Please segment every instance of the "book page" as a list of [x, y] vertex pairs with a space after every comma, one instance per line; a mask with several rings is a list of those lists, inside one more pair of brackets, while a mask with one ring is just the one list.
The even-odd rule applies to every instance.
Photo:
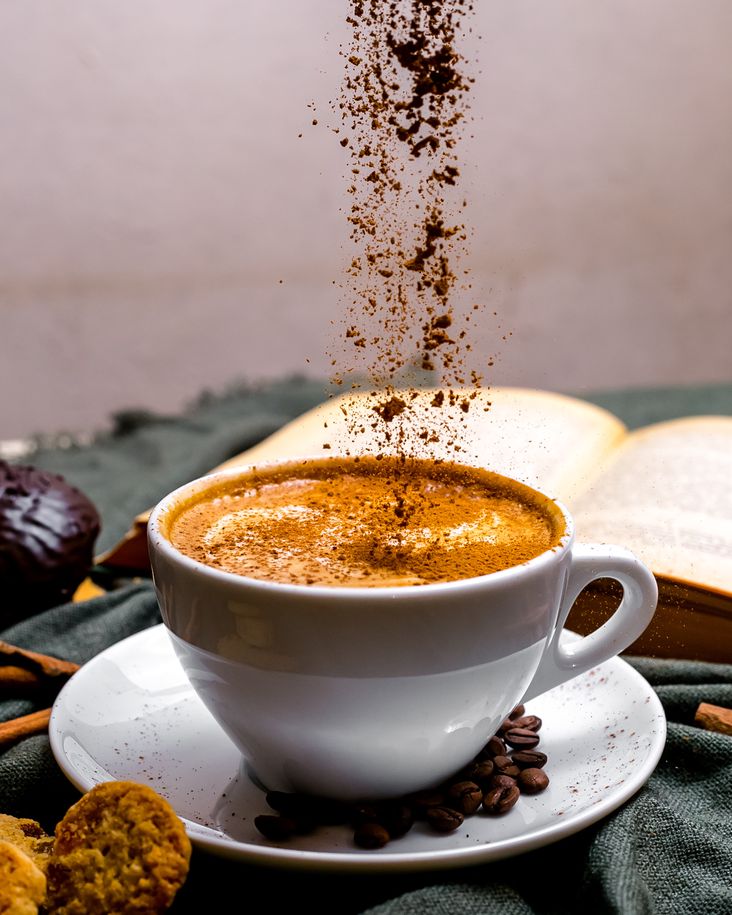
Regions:
[[614, 543], [628, 547], [657, 574], [732, 594], [732, 417], [692, 417], [656, 424], [632, 433], [601, 469], [596, 481], [574, 499], [570, 507], [576, 516], [578, 539]]
[[[585, 489], [602, 459], [624, 439], [627, 430], [620, 420], [602, 408], [570, 396], [524, 388], [480, 389], [465, 414], [458, 404], [436, 408], [431, 403], [438, 388], [396, 392], [410, 401], [410, 408], [389, 424], [397, 430], [397, 421], [413, 425], [415, 434], [406, 433], [415, 455], [437, 457], [487, 468], [529, 484], [562, 501], [570, 500], [577, 489]], [[398, 446], [385, 444], [383, 434], [387, 426], [373, 411], [374, 402], [365, 392], [334, 398], [299, 417], [258, 445], [215, 469], [229, 468], [279, 458], [324, 456], [347, 453], [394, 452]], [[437, 426], [441, 437], [437, 443], [423, 444], [418, 436], [420, 430]]]

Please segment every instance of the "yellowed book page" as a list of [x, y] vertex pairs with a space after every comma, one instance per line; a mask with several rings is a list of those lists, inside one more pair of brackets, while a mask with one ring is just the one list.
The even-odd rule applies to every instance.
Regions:
[[732, 594], [732, 417], [692, 417], [656, 424], [632, 433], [606, 463], [594, 483], [572, 502], [580, 539], [621, 544], [631, 549], [658, 574]]
[[[365, 392], [333, 398], [286, 425], [263, 442], [215, 469], [227, 468], [279, 458], [323, 456], [361, 452], [396, 451], [396, 443], [384, 446], [383, 429], [396, 432], [398, 421], [408, 423], [407, 434], [417, 453], [482, 466], [528, 483], [563, 501], [571, 499], [576, 490], [586, 488], [600, 461], [626, 437], [626, 427], [608, 411], [573, 397], [528, 388], [481, 389], [465, 414], [458, 403], [437, 408], [431, 405], [437, 389], [397, 392], [413, 405], [387, 426], [374, 412], [374, 402]], [[418, 437], [421, 430], [436, 426], [440, 432], [440, 442], [426, 446]]]

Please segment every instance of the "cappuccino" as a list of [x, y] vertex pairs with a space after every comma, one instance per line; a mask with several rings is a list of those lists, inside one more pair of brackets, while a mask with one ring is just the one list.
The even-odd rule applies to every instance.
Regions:
[[551, 501], [519, 483], [478, 468], [428, 460], [365, 456], [303, 461], [254, 470], [214, 484], [172, 510], [166, 526], [170, 542], [185, 555], [215, 568], [252, 578], [290, 584], [347, 587], [375, 587], [419, 585], [472, 578], [520, 564], [557, 545], [565, 529], [561, 513]]

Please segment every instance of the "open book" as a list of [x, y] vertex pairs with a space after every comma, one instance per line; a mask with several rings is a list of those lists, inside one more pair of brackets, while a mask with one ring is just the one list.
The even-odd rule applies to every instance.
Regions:
[[[501, 388], [480, 390], [465, 414], [458, 404], [437, 410], [431, 405], [435, 388], [403, 393], [414, 405], [398, 418], [406, 424], [412, 416], [415, 434], [433, 421], [442, 428], [441, 442], [423, 445], [418, 437], [411, 439], [423, 453], [479, 465], [520, 480], [563, 502], [574, 515], [579, 541], [614, 543], [629, 548], [652, 569], [660, 584], [659, 608], [651, 625], [629, 651], [634, 654], [732, 662], [732, 417], [704, 416], [662, 422], [631, 432], [610, 412], [575, 397], [529, 389]], [[331, 399], [302, 415], [253, 448], [211, 470], [235, 467], [272, 459], [384, 450], [383, 427], [374, 412], [374, 402], [365, 392]], [[607, 618], [619, 599], [618, 587], [604, 580], [583, 592], [567, 624], [578, 632], [590, 631]], [[133, 567], [146, 560], [145, 515], [141, 516], [123, 542], [97, 561], [103, 564]]]

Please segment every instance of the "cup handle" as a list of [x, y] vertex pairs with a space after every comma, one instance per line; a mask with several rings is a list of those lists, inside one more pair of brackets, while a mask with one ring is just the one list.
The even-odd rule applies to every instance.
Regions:
[[[554, 632], [547, 645], [536, 673], [524, 696], [526, 701], [574, 677], [620, 653], [641, 635], [651, 621], [657, 605], [658, 593], [657, 583], [651, 571], [630, 551], [620, 547], [596, 544], [580, 544], [573, 547], [572, 562]], [[594, 632], [568, 644], [560, 644], [564, 624], [577, 597], [588, 584], [599, 578], [613, 578], [623, 586], [622, 601], [612, 616]]]

